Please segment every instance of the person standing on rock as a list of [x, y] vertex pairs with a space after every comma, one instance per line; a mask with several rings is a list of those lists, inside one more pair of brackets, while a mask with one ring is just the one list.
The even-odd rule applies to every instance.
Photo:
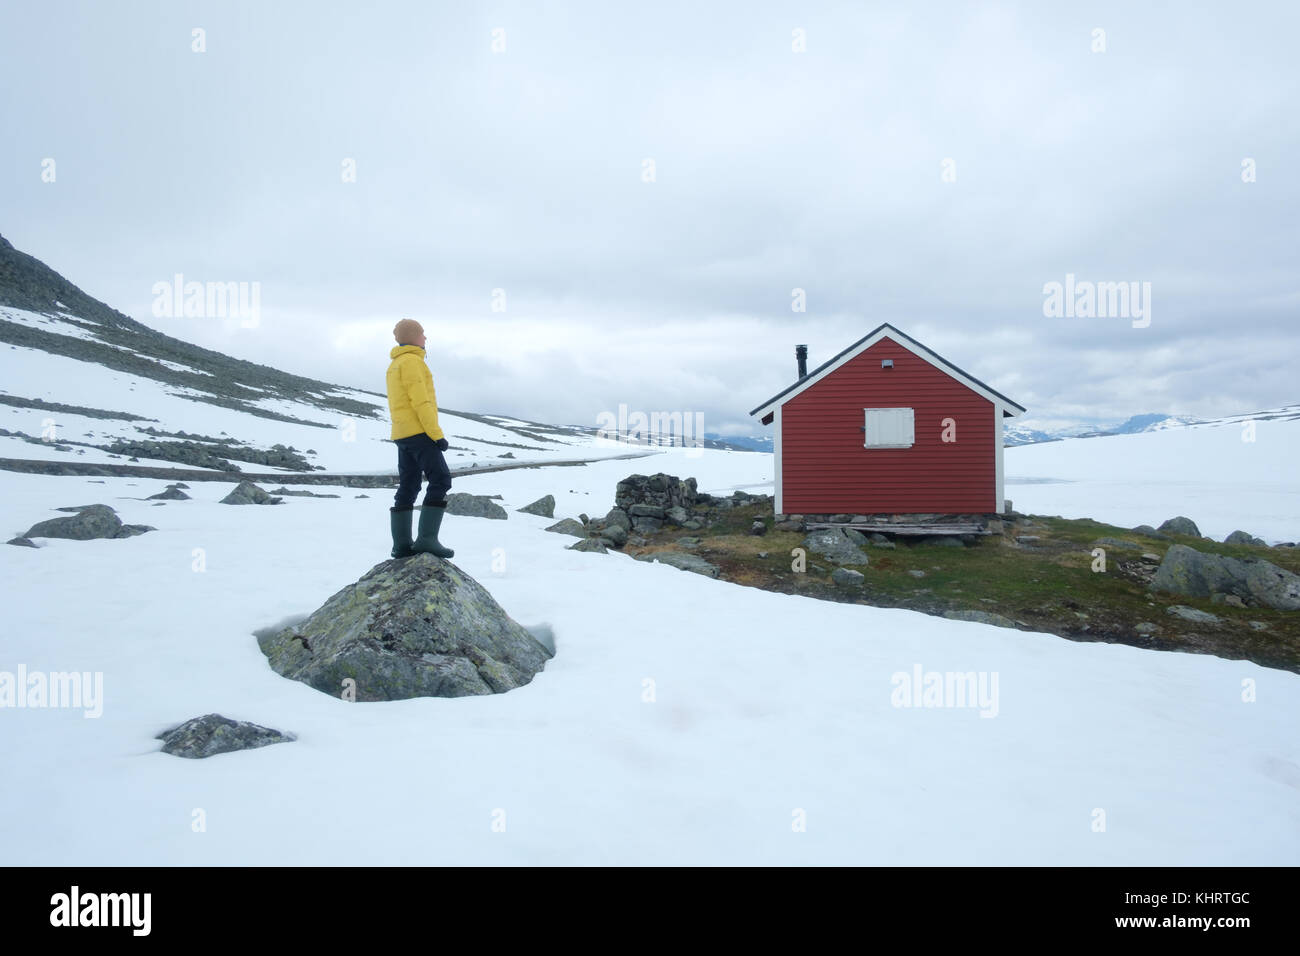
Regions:
[[[398, 448], [399, 484], [390, 516], [393, 546], [392, 557], [399, 558], [422, 552], [449, 559], [455, 552], [439, 543], [438, 534], [448, 502], [446, 497], [453, 481], [443, 454], [449, 445], [439, 425], [433, 379], [425, 360], [426, 337], [421, 325], [412, 319], [401, 319], [393, 329], [397, 345], [390, 352], [391, 362], [387, 372], [387, 395], [392, 423], [391, 436]], [[422, 477], [428, 482], [416, 536], [412, 538], [414, 503], [420, 489]]]

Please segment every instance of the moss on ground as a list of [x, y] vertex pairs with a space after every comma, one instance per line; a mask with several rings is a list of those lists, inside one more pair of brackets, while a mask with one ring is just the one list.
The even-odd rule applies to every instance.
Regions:
[[[774, 530], [770, 504], [731, 508], [710, 527], [693, 532], [669, 527], [646, 536], [647, 546], [627, 551], [689, 550], [720, 567], [722, 579], [752, 587], [834, 601], [911, 609], [939, 615], [956, 611], [984, 611], [1006, 616], [1025, 629], [1050, 633], [1073, 640], [1119, 643], [1148, 648], [1210, 654], [1300, 673], [1300, 612], [1237, 606], [1152, 591], [1147, 587], [1158, 563], [1142, 555], [1163, 556], [1170, 544], [1182, 543], [1201, 551], [1245, 559], [1261, 558], [1300, 574], [1300, 549], [1230, 545], [1184, 535], [1154, 537], [1093, 520], [1021, 515], [1005, 523], [1004, 535], [987, 535], [962, 548], [940, 545], [932, 539], [895, 538], [895, 549], [864, 547], [870, 559], [866, 565], [844, 565], [865, 574], [863, 586], [849, 590], [832, 584], [830, 576], [836, 565], [809, 551], [806, 572], [792, 570], [792, 551], [802, 545], [805, 533]], [[1167, 613], [1171, 605], [1189, 606], [1218, 616], [1218, 623], [1194, 623]], [[1105, 571], [1094, 570], [1094, 549], [1099, 538], [1121, 539], [1135, 546], [1105, 546]], [[749, 534], [755, 518], [763, 519], [768, 530], [763, 536]], [[688, 536], [700, 538], [699, 546], [686, 548], [675, 542]], [[1038, 542], [1019, 544], [1020, 536], [1038, 537]]]

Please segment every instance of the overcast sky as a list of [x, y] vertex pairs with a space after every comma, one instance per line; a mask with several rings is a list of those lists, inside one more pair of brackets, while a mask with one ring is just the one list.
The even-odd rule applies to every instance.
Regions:
[[[1153, 411], [1209, 417], [1299, 402], [1300, 215], [1300, 3], [1090, 3], [502, 3], [42, 2], [0, 7], [0, 233], [111, 306], [178, 337], [290, 371], [382, 392], [393, 323], [406, 315], [424, 323], [440, 405], [588, 425], [605, 409], [702, 412], [708, 431], [764, 433], [746, 413], [794, 381], [794, 344], [807, 342], [814, 367], [886, 320], [1028, 408], [1024, 421], [1107, 420]], [[261, 283], [257, 327], [210, 318], [155, 318], [153, 286], [180, 273], [188, 281]], [[1044, 316], [1045, 283], [1150, 282], [1150, 319]], [[793, 289], [806, 291], [806, 312], [792, 311]], [[55, 182], [42, 181], [43, 160], [54, 159]], [[355, 160], [356, 182], [342, 181], [346, 159]], [[1243, 182], [1243, 160], [1253, 160], [1256, 182]]]

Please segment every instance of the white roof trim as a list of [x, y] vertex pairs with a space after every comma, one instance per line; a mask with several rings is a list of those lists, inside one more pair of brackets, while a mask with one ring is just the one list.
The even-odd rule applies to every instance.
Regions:
[[989, 401], [1002, 411], [1002, 417], [1016, 417], [1024, 410], [1010, 405], [1003, 399], [968, 376], [954, 372], [953, 368], [935, 360], [936, 356], [918, 343], [914, 345], [904, 333], [886, 325], [860, 342], [858, 346], [847, 352], [832, 364], [809, 376], [801, 383], [775, 400], [751, 413], [760, 419], [830, 375], [884, 338], [889, 337], [898, 344], [948, 376], [957, 380]]

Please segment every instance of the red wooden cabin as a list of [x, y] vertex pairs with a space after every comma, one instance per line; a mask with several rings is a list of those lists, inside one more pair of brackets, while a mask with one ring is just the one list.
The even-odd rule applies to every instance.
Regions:
[[749, 413], [775, 426], [775, 511], [779, 514], [993, 514], [1003, 511], [1003, 419], [1024, 413], [1025, 409], [885, 323], [810, 373], [806, 371], [806, 346], [797, 347], [799, 380]]

